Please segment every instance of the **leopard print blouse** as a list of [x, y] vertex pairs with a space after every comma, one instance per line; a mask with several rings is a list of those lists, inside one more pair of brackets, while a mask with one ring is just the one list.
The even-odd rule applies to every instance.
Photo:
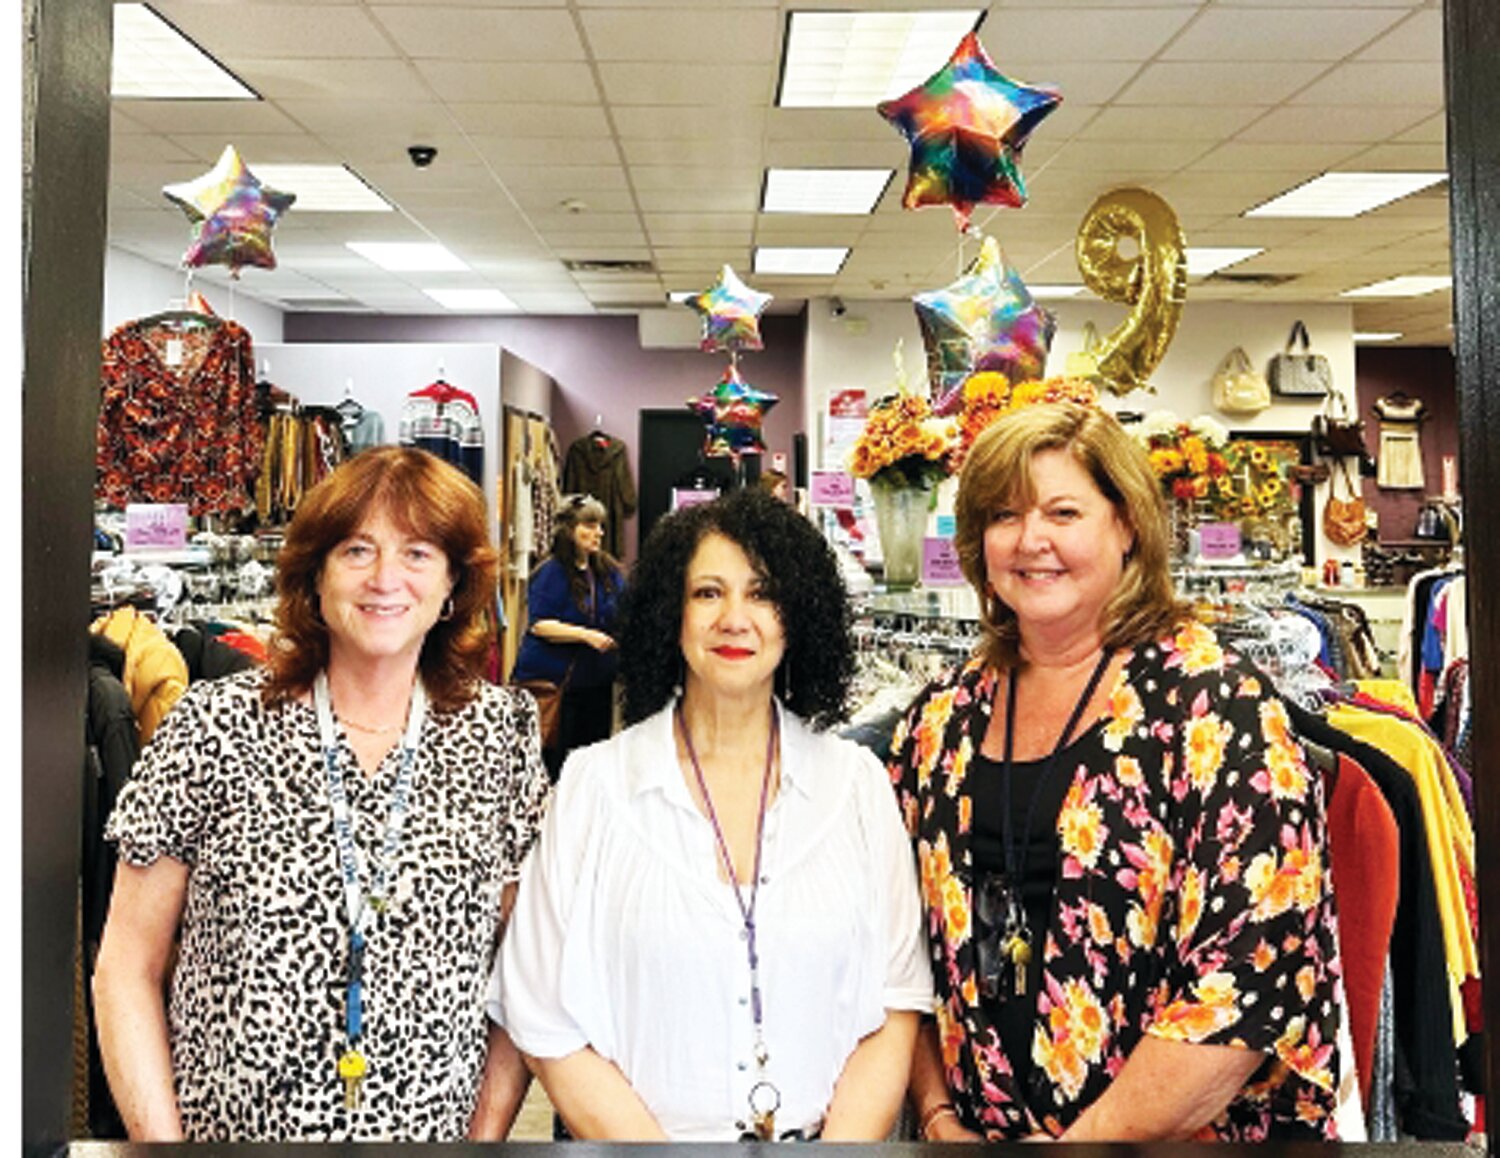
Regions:
[[[122, 792], [106, 831], [126, 863], [143, 867], [166, 855], [190, 866], [179, 958], [170, 985], [169, 1032], [182, 1126], [191, 1140], [461, 1140], [474, 1106], [486, 1050], [485, 989], [497, 940], [501, 889], [513, 881], [535, 837], [547, 797], [533, 701], [519, 692], [488, 686], [457, 713], [429, 712], [414, 770], [412, 801], [386, 907], [370, 924], [365, 966], [363, 1051], [370, 1062], [360, 1109], [348, 1112], [335, 1062], [342, 1050], [348, 949], [343, 893], [315, 713], [301, 702], [265, 708], [261, 672], [248, 672], [193, 686], [168, 716]], [[362, 866], [378, 850], [399, 758], [398, 746], [370, 778], [361, 774], [342, 730], [339, 749]]]

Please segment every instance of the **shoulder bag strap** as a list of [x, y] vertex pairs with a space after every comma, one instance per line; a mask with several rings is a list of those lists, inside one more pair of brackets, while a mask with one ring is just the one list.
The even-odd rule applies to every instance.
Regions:
[[1300, 338], [1303, 351], [1310, 351], [1310, 336], [1302, 319], [1297, 319], [1290, 330], [1285, 350], [1286, 353], [1293, 353]]

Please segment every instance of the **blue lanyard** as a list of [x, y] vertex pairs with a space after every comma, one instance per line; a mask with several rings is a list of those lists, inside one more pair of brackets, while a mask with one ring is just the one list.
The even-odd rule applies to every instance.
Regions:
[[413, 767], [426, 712], [426, 696], [419, 677], [414, 686], [401, 747], [399, 769], [390, 797], [382, 849], [372, 869], [369, 893], [362, 893], [359, 883], [359, 859], [343, 776], [339, 767], [334, 720], [326, 672], [319, 672], [314, 681], [313, 696], [324, 755], [325, 770], [344, 892], [350, 946], [346, 1004], [346, 1035], [351, 1048], [362, 1036], [362, 990], [364, 953], [371, 914], [384, 908], [391, 870], [395, 865], [410, 804]]

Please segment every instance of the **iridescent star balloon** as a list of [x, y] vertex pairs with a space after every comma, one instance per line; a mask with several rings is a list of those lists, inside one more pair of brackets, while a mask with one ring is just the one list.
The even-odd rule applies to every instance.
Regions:
[[214, 169], [193, 181], [164, 187], [163, 194], [186, 212], [190, 222], [198, 226], [198, 235], [182, 259], [183, 266], [190, 269], [216, 264], [228, 265], [235, 278], [243, 266], [249, 265], [276, 269], [276, 258], [272, 248], [272, 233], [279, 218], [295, 201], [295, 194], [279, 192], [263, 185], [247, 168], [234, 147], [227, 145]]
[[731, 364], [713, 390], [702, 396], [688, 399], [687, 406], [706, 422], [705, 457], [738, 457], [742, 454], [762, 454], [766, 449], [761, 439], [761, 431], [764, 415], [779, 399], [776, 395], [760, 391], [742, 380], [735, 365]]
[[1019, 165], [1021, 152], [1031, 132], [1063, 99], [1053, 85], [1028, 86], [1006, 77], [994, 67], [974, 32], [967, 34], [943, 68], [921, 85], [901, 97], [879, 103], [877, 111], [903, 133], [912, 148], [903, 205], [907, 210], [934, 204], [950, 204], [961, 230], [967, 229], [973, 206], [985, 202], [1020, 208], [1026, 201], [1026, 189]]
[[759, 316], [772, 299], [772, 295], [761, 293], [746, 286], [726, 263], [722, 269], [715, 285], [688, 300], [688, 304], [702, 315], [702, 336], [699, 348], [707, 352], [723, 350], [762, 350], [763, 346], [759, 330]]
[[1043, 379], [1047, 356], [1056, 326], [1055, 316], [1036, 305], [1018, 272], [1007, 264], [997, 239], [987, 236], [970, 271], [949, 286], [914, 296], [913, 301], [926, 350], [933, 412], [943, 416], [955, 413], [962, 405], [962, 384], [969, 375], [981, 371], [1001, 372], [1011, 383]]

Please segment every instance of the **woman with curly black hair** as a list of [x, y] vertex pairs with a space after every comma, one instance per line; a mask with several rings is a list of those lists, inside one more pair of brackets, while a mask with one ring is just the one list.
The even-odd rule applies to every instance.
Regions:
[[646, 542], [622, 607], [621, 646], [628, 730], [571, 756], [523, 887], [492, 985], [490, 1009], [527, 1057], [573, 1136], [590, 1139], [883, 1139], [900, 1108], [919, 1014], [932, 1006], [931, 975], [924, 959], [912, 852], [884, 772], [870, 752], [818, 729], [842, 717], [853, 664], [846, 596], [833, 554], [813, 525], [766, 493], [749, 489], [667, 517]]

